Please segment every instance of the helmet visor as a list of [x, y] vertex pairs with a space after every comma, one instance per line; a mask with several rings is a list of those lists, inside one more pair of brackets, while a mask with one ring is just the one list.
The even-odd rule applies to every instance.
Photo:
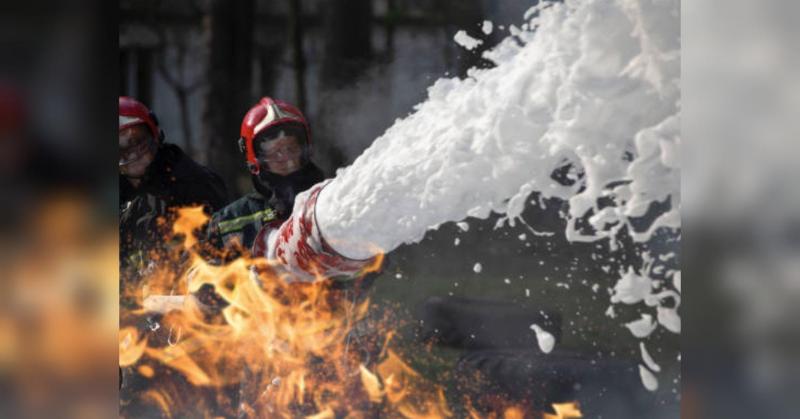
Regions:
[[259, 134], [254, 142], [254, 150], [257, 158], [260, 162], [269, 164], [291, 160], [302, 159], [307, 149], [307, 143], [304, 127], [297, 125], [285, 124], [277, 127], [273, 127]]

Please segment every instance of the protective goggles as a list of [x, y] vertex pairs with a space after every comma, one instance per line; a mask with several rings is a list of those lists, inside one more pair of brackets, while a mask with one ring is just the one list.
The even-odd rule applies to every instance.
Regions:
[[133, 163], [141, 158], [154, 148], [155, 140], [149, 132], [145, 130], [136, 130], [134, 135], [128, 136], [125, 142], [120, 144], [120, 149], [119, 166], [124, 166]]
[[254, 150], [258, 161], [269, 163], [273, 163], [300, 158], [304, 155], [307, 145], [305, 130], [301, 127], [289, 126], [276, 127], [258, 135], [254, 142]]

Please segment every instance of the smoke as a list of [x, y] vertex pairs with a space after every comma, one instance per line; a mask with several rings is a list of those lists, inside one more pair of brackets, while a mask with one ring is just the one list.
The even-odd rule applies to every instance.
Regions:
[[[407, 115], [414, 105], [425, 99], [427, 85], [448, 71], [443, 52], [448, 41], [438, 36], [438, 29], [420, 30], [413, 31], [398, 29], [395, 35], [394, 55], [391, 61], [382, 62], [365, 68], [363, 73], [354, 81], [337, 88], [323, 89], [318, 99], [319, 109], [312, 128], [317, 135], [334, 141], [327, 147], [339, 150], [344, 157], [343, 166], [352, 163], [398, 116]], [[324, 151], [316, 154], [318, 160], [325, 161]]]

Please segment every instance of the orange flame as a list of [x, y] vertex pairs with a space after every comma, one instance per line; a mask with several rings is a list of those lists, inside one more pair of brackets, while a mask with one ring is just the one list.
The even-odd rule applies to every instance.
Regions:
[[[225, 406], [221, 401], [201, 415], [224, 414], [229, 417], [243, 412], [248, 417], [295, 417], [320, 418], [374, 416], [376, 411], [386, 416], [424, 419], [454, 417], [442, 386], [427, 379], [405, 362], [390, 346], [394, 330], [386, 324], [380, 325], [374, 352], [379, 360], [372, 365], [357, 351], [350, 348], [348, 338], [369, 311], [369, 301], [353, 302], [331, 286], [331, 281], [321, 277], [315, 282], [298, 282], [277, 262], [245, 255], [223, 265], [210, 262], [198, 254], [194, 234], [208, 219], [199, 208], [180, 209], [172, 232], [184, 236], [183, 245], [175, 254], [162, 256], [168, 263], [152, 271], [135, 292], [139, 306], [124, 313], [129, 317], [143, 317], [153, 308], [165, 312], [156, 325], [156, 338], [143, 337], [131, 326], [120, 330], [120, 366], [137, 366], [141, 375], [155, 383], [172, 379], [171, 372], [178, 372], [198, 394], [209, 390], [218, 394], [216, 399], [225, 399], [225, 388], [242, 385], [237, 406]], [[178, 399], [191, 397], [187, 389], [167, 386], [160, 390], [156, 387], [141, 396], [170, 416], [183, 404]], [[221, 309], [209, 309], [192, 294], [209, 285], [227, 305]], [[503, 418], [524, 418], [523, 409], [510, 408], [504, 411]], [[380, 270], [383, 258], [381, 254], [364, 272]]]
[[119, 365], [123, 367], [134, 365], [144, 353], [147, 346], [147, 338], [138, 339], [138, 333], [136, 329], [131, 327], [126, 327], [119, 330]]
[[582, 414], [577, 403], [575, 402], [567, 402], [569, 403], [553, 404], [552, 406], [556, 413], [555, 415], [544, 413], [544, 419], [563, 419], [582, 418]]
[[203, 210], [202, 206], [181, 208], [177, 210], [178, 217], [173, 226], [173, 233], [185, 236], [184, 246], [188, 249], [193, 247], [197, 242], [194, 232], [204, 225], [208, 221], [209, 217]]

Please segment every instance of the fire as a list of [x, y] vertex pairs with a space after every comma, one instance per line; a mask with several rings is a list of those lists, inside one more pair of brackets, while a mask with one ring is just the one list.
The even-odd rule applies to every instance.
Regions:
[[364, 365], [360, 365], [360, 370], [362, 383], [368, 395], [371, 402], [378, 403], [382, 401], [385, 393], [382, 387], [382, 385], [378, 377], [373, 373], [367, 369]]
[[183, 235], [185, 239], [184, 245], [187, 249], [193, 247], [197, 242], [197, 240], [193, 233], [196, 230], [208, 221], [209, 217], [206, 215], [201, 206], [181, 208], [177, 210], [178, 219], [173, 224], [173, 233]]
[[146, 338], [142, 339], [138, 339], [138, 333], [136, 329], [131, 327], [127, 327], [120, 329], [119, 334], [120, 341], [119, 344], [119, 365], [123, 367], [134, 365], [139, 358], [144, 354], [147, 344]]
[[581, 418], [582, 414], [577, 403], [573, 402], [568, 403], [554, 404], [552, 406], [556, 413], [555, 415], [548, 414], [544, 413], [544, 419], [560, 419]]
[[[208, 409], [197, 413], [204, 416], [223, 413], [226, 417], [242, 413], [249, 417], [295, 417], [320, 418], [373, 416], [378, 413], [391, 417], [422, 418], [455, 418], [442, 386], [427, 379], [402, 359], [392, 348], [393, 326], [386, 324], [379, 325], [374, 337], [353, 349], [350, 338], [369, 311], [369, 301], [355, 301], [347, 298], [323, 278], [313, 282], [297, 282], [282, 265], [263, 258], [243, 256], [225, 264], [211, 263], [197, 251], [202, 245], [193, 235], [207, 219], [196, 209], [181, 210], [172, 231], [184, 237], [183, 245], [176, 254], [168, 255], [172, 267], [153, 270], [136, 292], [135, 300], [141, 304], [123, 315], [128, 320], [144, 317], [156, 307], [167, 313], [147, 325], [156, 338], [145, 337], [132, 325], [120, 330], [120, 366], [138, 368], [140, 376], [154, 384], [142, 397], [170, 416], [180, 409]], [[225, 308], [209, 309], [193, 295], [210, 285], [225, 304]], [[211, 392], [214, 406], [186, 406], [186, 400]], [[505, 418], [526, 418], [524, 410], [506, 410]], [[186, 385], [166, 384], [175, 377], [173, 372], [179, 373]], [[381, 258], [376, 258], [371, 270], [380, 269]], [[236, 405], [225, 405], [237, 398]]]

